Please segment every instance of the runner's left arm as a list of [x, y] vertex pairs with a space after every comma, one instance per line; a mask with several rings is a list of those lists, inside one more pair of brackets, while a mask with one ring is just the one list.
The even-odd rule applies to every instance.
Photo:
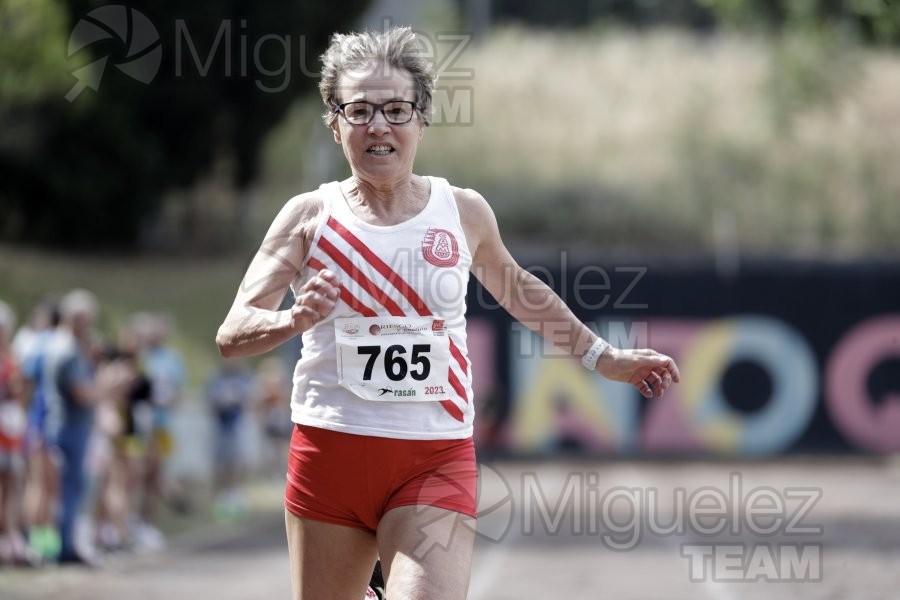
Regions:
[[[475, 191], [457, 189], [455, 193], [468, 244], [473, 256], [472, 272], [492, 296], [515, 318], [565, 352], [576, 358], [583, 356], [597, 339], [597, 335], [578, 319], [561, 298], [548, 286], [535, 276], [519, 266], [502, 241], [494, 213], [483, 197]], [[679, 380], [678, 368], [671, 358], [649, 349], [626, 350], [610, 347], [600, 356], [596, 369], [603, 377], [632, 384], [645, 397], [660, 396], [671, 383]], [[648, 390], [644, 385], [645, 379], [653, 385], [654, 390]]]

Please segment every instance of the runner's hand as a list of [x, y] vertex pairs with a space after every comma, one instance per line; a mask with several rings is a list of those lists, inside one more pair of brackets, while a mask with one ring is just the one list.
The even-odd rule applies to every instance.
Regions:
[[615, 381], [625, 382], [631, 384], [646, 398], [661, 397], [672, 383], [677, 383], [680, 379], [680, 375], [677, 365], [670, 357], [650, 349], [625, 350], [610, 348], [599, 359], [597, 365], [597, 371], [606, 378]]
[[298, 332], [304, 332], [327, 316], [333, 309], [340, 294], [337, 274], [328, 270], [322, 270], [302, 287], [291, 310], [292, 325]]

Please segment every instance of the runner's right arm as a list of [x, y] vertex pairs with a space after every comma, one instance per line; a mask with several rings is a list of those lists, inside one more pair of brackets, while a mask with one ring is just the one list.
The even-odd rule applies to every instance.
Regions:
[[297, 275], [309, 249], [323, 205], [316, 192], [296, 196], [284, 206], [273, 222], [261, 246], [250, 265], [241, 283], [232, 306], [217, 333], [216, 342], [222, 356], [227, 357], [256, 355], [266, 352], [311, 327], [331, 311], [338, 296], [337, 276], [329, 271], [322, 271], [305, 283], [291, 308], [284, 310], [278, 310], [287, 289]]

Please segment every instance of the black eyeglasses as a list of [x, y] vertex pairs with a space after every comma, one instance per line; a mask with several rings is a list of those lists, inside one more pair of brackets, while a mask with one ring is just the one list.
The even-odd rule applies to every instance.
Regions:
[[381, 112], [387, 122], [393, 124], [405, 124], [411, 121], [415, 111], [418, 107], [416, 103], [411, 101], [401, 101], [397, 100], [379, 104], [372, 103], [365, 101], [357, 101], [334, 105], [333, 112], [342, 114], [345, 120], [352, 125], [364, 125], [370, 123], [377, 111]]

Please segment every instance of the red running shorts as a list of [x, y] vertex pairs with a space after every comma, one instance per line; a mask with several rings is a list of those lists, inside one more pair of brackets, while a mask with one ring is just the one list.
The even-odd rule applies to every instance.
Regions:
[[392, 509], [403, 506], [422, 505], [433, 506], [475, 517], [477, 513], [477, 469], [472, 438], [457, 440], [406, 440], [344, 433], [305, 425], [295, 425], [290, 444], [285, 501], [286, 508], [296, 516], [375, 532], [382, 516]]

